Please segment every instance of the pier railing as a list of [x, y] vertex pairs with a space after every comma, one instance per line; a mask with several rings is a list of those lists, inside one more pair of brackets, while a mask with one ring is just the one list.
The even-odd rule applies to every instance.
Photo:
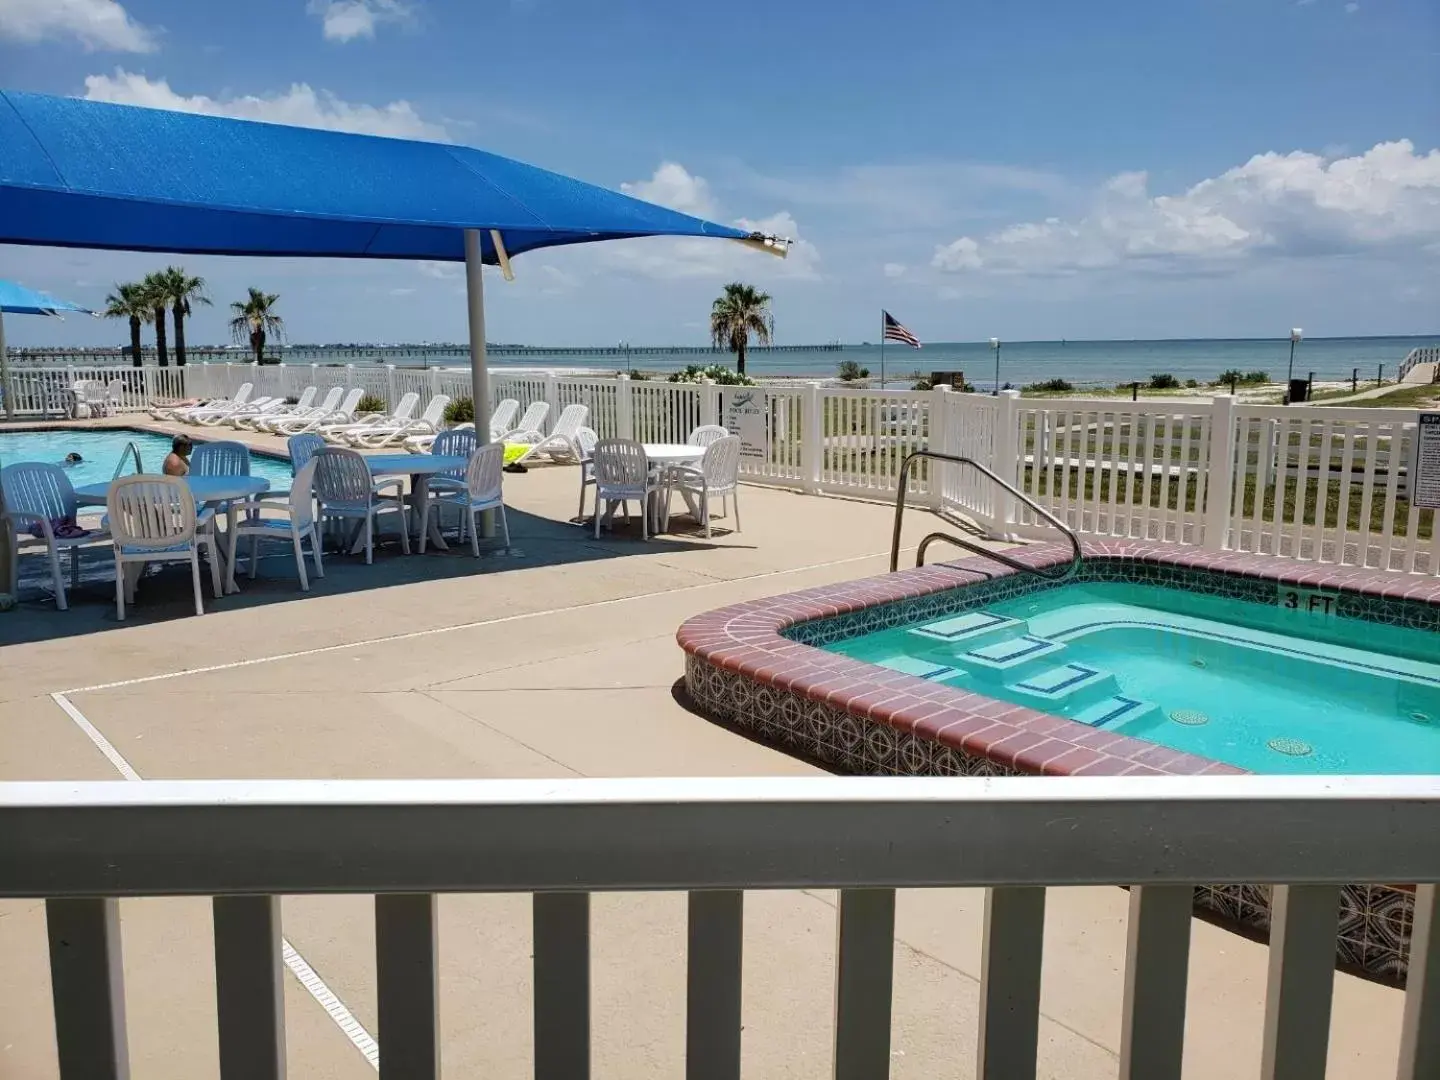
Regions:
[[[1048, 887], [1127, 885], [1130, 889], [1118, 1073], [1122, 1080], [1179, 1080], [1185, 1055], [1192, 892], [1198, 884], [1265, 883], [1274, 888], [1260, 1063], [1234, 1062], [1237, 1073], [1277, 1080], [1326, 1074], [1340, 885], [1355, 881], [1413, 881], [1417, 891], [1398, 1063], [1398, 1080], [1431, 1080], [1440, 1073], [1440, 915], [1433, 838], [1440, 833], [1440, 781], [1433, 777], [1243, 777], [1210, 778], [872, 778], [501, 781], [235, 781], [0, 784], [0, 896], [45, 900], [53, 1010], [61, 1080], [111, 1080], [129, 1075], [120, 897], [212, 896], [216, 1015], [221, 1080], [281, 1080], [286, 1064], [286, 969], [294, 952], [284, 935], [280, 895], [373, 894], [376, 1038], [347, 1030], [384, 1079], [436, 1080], [442, 1055], [437, 895], [460, 893], [531, 893], [533, 1072], [539, 1078], [590, 1076], [593, 1029], [591, 961], [592, 895], [642, 891], [687, 891], [685, 1074], [689, 1080], [739, 1080], [747, 891], [838, 888], [830, 1074], [842, 1080], [884, 1078], [891, 1072], [896, 889], [981, 886], [986, 890], [974, 1071], [979, 1080], [1036, 1075]], [[15, 992], [45, 994], [45, 980], [34, 977]], [[745, 965], [775, 963], [765, 954], [745, 957]]]
[[[552, 423], [566, 404], [584, 403], [599, 436], [679, 443], [699, 424], [724, 424], [742, 437], [741, 474], [747, 481], [878, 500], [894, 499], [901, 464], [910, 452], [924, 448], [981, 461], [1082, 535], [1136, 539], [1426, 575], [1440, 574], [1440, 534], [1433, 509], [1411, 502], [1409, 468], [1417, 433], [1417, 413], [1411, 410], [1245, 404], [1229, 396], [1128, 400], [1121, 398], [1022, 398], [1013, 390], [994, 396], [936, 390], [882, 390], [790, 380], [750, 388], [498, 367], [490, 373], [493, 398], [549, 402]], [[298, 397], [305, 387], [361, 387], [391, 403], [406, 393], [468, 397], [471, 378], [466, 368], [400, 368], [386, 365], [208, 364], [174, 368], [20, 368], [11, 372], [20, 419], [53, 414], [67, 399], [60, 391], [78, 378], [123, 382], [122, 411], [135, 411], [155, 398], [228, 396], [250, 381], [257, 395]], [[1024, 508], [948, 464], [929, 462], [912, 477], [911, 497], [937, 511], [969, 519], [996, 537], [1040, 537], [1044, 528]]]

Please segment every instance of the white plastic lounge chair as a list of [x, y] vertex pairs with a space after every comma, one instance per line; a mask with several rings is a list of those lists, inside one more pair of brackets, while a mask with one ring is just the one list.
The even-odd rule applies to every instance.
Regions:
[[205, 410], [235, 403], [245, 404], [253, 390], [253, 383], [246, 382], [241, 385], [232, 398], [219, 398], [209, 399], [198, 404], [162, 406], [152, 406], [148, 411], [152, 418], [159, 420], [182, 420], [186, 414], [199, 410]]
[[243, 443], [230, 441], [196, 443], [191, 456], [189, 474], [196, 476], [227, 476], [250, 475], [251, 463], [248, 447]]
[[[575, 437], [580, 427], [585, 425], [588, 418], [588, 406], [581, 404], [571, 404], [564, 408], [551, 433], [530, 445], [523, 455], [516, 459], [512, 464], [521, 464], [541, 454], [546, 454], [554, 461], [579, 461], [582, 456]], [[507, 437], [505, 441], [514, 444], [517, 440]]]
[[[121, 478], [110, 486], [107, 501], [107, 518], [114, 543], [117, 618], [124, 621], [126, 601], [133, 603], [138, 581], [147, 563], [188, 561], [191, 566], [196, 615], [204, 614], [198, 553], [202, 547], [208, 548], [213, 594], [217, 598], [223, 595], [211, 509], [198, 513], [188, 485], [180, 478], [144, 475]], [[126, 564], [141, 564], [134, 573], [126, 573]]]
[[493, 411], [490, 419], [489, 434], [492, 441], [500, 441], [513, 427], [519, 408], [519, 402], [515, 399], [502, 399]]
[[225, 424], [238, 429], [244, 421], [280, 414], [287, 408], [285, 398], [273, 397], [241, 408], [223, 416], [214, 416], [198, 421], [202, 426], [215, 427]]
[[[108, 533], [102, 528], [88, 528], [84, 535], [55, 536], [57, 525], [66, 533], [79, 527], [77, 503], [73, 488], [62, 467], [49, 463], [23, 462], [0, 468], [0, 503], [14, 528], [16, 559], [12, 560], [12, 579], [5, 588], [12, 596], [17, 592], [18, 555], [28, 548], [43, 547], [48, 555], [57, 608], [62, 611], [68, 608], [65, 584], [60, 565], [60, 551], [70, 551], [72, 589], [79, 585], [79, 553], [82, 546], [106, 539]], [[39, 526], [40, 536], [33, 535], [32, 526]]]
[[245, 428], [259, 431], [261, 424], [273, 418], [284, 416], [293, 416], [309, 410], [313, 405], [318, 392], [316, 387], [312, 385], [305, 388], [295, 403], [286, 403], [283, 399], [276, 402], [274, 407], [252, 414], [236, 414], [224, 419], [223, 423], [238, 429]]
[[404, 420], [392, 419], [351, 434], [349, 438], [350, 445], [360, 448], [375, 449], [400, 443], [408, 436], [422, 433], [437, 434], [442, 426], [445, 411], [451, 399], [448, 395], [438, 394], [431, 398], [419, 419]]
[[534, 445], [544, 439], [543, 426], [550, 409], [548, 402], [537, 401], [530, 404], [516, 426], [504, 435], [503, 441], [512, 444]]
[[348, 445], [349, 436], [389, 424], [410, 421], [420, 397], [417, 392], [406, 392], [401, 398], [394, 411], [390, 414], [380, 413], [369, 414], [357, 421], [353, 420], [347, 423], [323, 425], [316, 430], [330, 443], [336, 445]]
[[400, 514], [400, 536], [403, 553], [410, 554], [408, 508], [403, 493], [403, 478], [397, 477], [374, 481], [363, 456], [354, 450], [328, 446], [316, 453], [315, 491], [322, 521], [358, 520], [364, 530], [366, 564], [372, 564], [374, 532], [379, 514], [393, 510]]
[[316, 576], [324, 578], [320, 541], [314, 510], [314, 478], [319, 462], [313, 455], [300, 469], [296, 475], [284, 507], [285, 517], [261, 516], [261, 510], [276, 511], [276, 502], [255, 500], [237, 506], [246, 513], [229, 534], [229, 558], [233, 567], [239, 539], [248, 537], [250, 541], [249, 560], [249, 576], [253, 581], [257, 572], [259, 543], [264, 539], [288, 540], [292, 543], [301, 590], [309, 592], [309, 584], [304, 561], [303, 542], [309, 540]]
[[272, 433], [288, 436], [304, 433], [317, 432], [325, 425], [341, 425], [354, 422], [356, 409], [365, 392], [362, 388], [352, 388], [346, 395], [339, 407], [323, 415], [280, 420], [272, 424], [269, 429]]
[[278, 428], [284, 423], [298, 421], [302, 422], [334, 414], [340, 406], [345, 390], [341, 387], [332, 387], [319, 405], [311, 405], [304, 408], [296, 407], [291, 412], [257, 418], [253, 421], [254, 430], [278, 434]]
[[691, 432], [686, 441], [688, 445], [704, 448], [719, 439], [729, 436], [730, 432], [725, 427], [718, 425], [701, 425]]
[[628, 501], [638, 501], [641, 507], [642, 538], [649, 539], [650, 498], [660, 491], [663, 482], [659, 474], [651, 471], [643, 445], [631, 440], [603, 440], [596, 444], [593, 459], [596, 489], [595, 538], [599, 537], [602, 524], [608, 523], [617, 508], [623, 508], [628, 518]]
[[674, 466], [666, 471], [666, 490], [663, 501], [664, 513], [662, 528], [668, 528], [671, 499], [675, 491], [680, 492], [704, 529], [706, 539], [712, 537], [710, 500], [717, 497], [722, 499], [722, 517], [726, 512], [726, 498], [733, 501], [736, 533], [740, 531], [740, 517], [738, 507], [738, 475], [741, 441], [738, 436], [728, 435], [709, 444], [698, 466]]
[[577, 430], [576, 441], [581, 453], [580, 462], [580, 484], [579, 507], [576, 520], [583, 522], [586, 488], [595, 485], [595, 477], [593, 467], [593, 454], [598, 441], [598, 435], [592, 428], [583, 426]]
[[197, 417], [209, 415], [213, 413], [227, 413], [267, 399], [263, 397], [254, 397], [252, 383], [243, 383], [233, 398], [211, 401], [199, 406], [176, 410], [171, 419], [194, 424]]
[[240, 405], [232, 404], [211, 409], [192, 412], [181, 418], [184, 422], [197, 426], [216, 426], [227, 417], [234, 415], [242, 415], [254, 413], [270, 402], [278, 400], [268, 395], [251, 399], [248, 403]]
[[461, 511], [461, 540], [468, 533], [473, 556], [479, 557], [477, 514], [487, 510], [498, 509], [505, 549], [509, 550], [510, 540], [503, 496], [504, 443], [492, 442], [480, 447], [471, 455], [466, 474], [466, 484], [463, 490], [432, 489], [433, 494], [423, 507], [420, 533], [422, 554], [425, 546], [432, 504], [438, 514], [442, 506], [453, 506]]

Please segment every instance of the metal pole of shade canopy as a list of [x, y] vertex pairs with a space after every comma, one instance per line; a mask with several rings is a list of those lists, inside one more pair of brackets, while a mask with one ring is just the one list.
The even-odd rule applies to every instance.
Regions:
[[0, 386], [3, 390], [6, 420], [14, 420], [14, 392], [9, 369], [4, 330], [3, 310], [0, 310]]
[[472, 397], [477, 442], [482, 446], [490, 441], [489, 422], [489, 381], [487, 359], [481, 245], [481, 235], [478, 229], [465, 229], [464, 236]]

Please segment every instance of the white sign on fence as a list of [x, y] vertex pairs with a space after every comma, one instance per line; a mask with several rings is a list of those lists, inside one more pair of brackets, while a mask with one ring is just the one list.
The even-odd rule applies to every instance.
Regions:
[[758, 388], [741, 388], [725, 391], [723, 418], [724, 425], [731, 434], [739, 436], [741, 441], [741, 459], [769, 460], [766, 392]]
[[1421, 412], [1419, 416], [1409, 467], [1409, 495], [1413, 506], [1435, 508], [1440, 506], [1440, 412]]

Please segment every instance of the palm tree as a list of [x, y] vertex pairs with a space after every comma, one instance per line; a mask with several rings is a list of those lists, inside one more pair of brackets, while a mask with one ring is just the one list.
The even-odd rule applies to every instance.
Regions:
[[158, 366], [168, 367], [168, 354], [166, 328], [166, 309], [169, 300], [163, 273], [150, 273], [141, 283], [147, 300], [153, 312], [153, 322], [155, 330]]
[[727, 284], [722, 295], [714, 301], [711, 314], [711, 333], [715, 346], [728, 349], [737, 355], [737, 373], [744, 375], [746, 366], [746, 354], [751, 334], [761, 345], [770, 343], [773, 323], [768, 307], [771, 297], [749, 285], [736, 282]]
[[284, 331], [283, 319], [272, 311], [279, 298], [278, 294], [269, 294], [250, 286], [248, 300], [231, 303], [232, 318], [230, 324], [233, 339], [239, 344], [248, 343], [254, 352], [256, 364], [263, 363], [264, 350], [268, 334], [283, 341]]
[[133, 367], [139, 367], [143, 365], [141, 334], [142, 325], [151, 322], [154, 316], [152, 307], [144, 286], [139, 282], [117, 283], [114, 291], [106, 299], [107, 307], [104, 313], [107, 317], [129, 319], [130, 347]]
[[191, 313], [192, 303], [209, 305], [211, 301], [205, 293], [206, 283], [203, 278], [188, 275], [183, 268], [171, 266], [158, 275], [171, 308], [174, 326], [174, 348], [177, 367], [186, 365], [184, 321]]

